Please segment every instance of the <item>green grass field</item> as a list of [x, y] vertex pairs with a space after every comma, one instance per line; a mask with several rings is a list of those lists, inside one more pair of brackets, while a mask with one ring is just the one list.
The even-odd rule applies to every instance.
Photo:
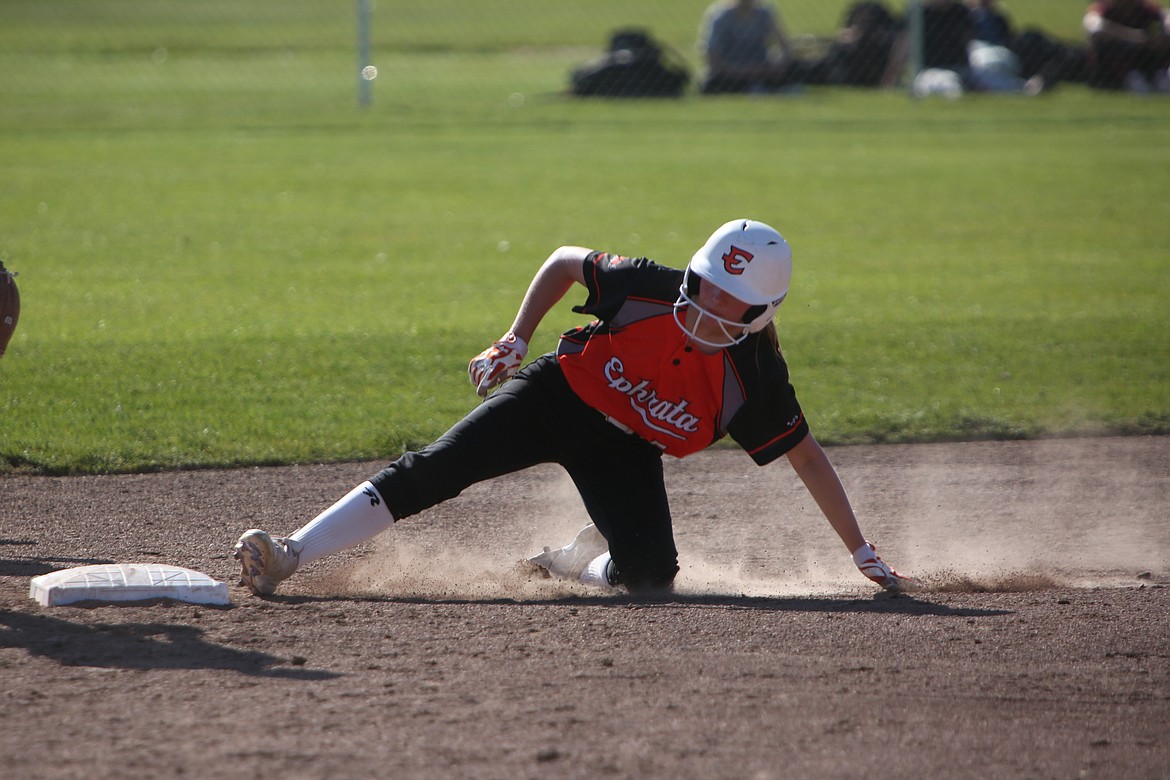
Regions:
[[[1170, 431], [1170, 100], [1101, 94], [1073, 85], [1036, 99], [970, 95], [956, 102], [911, 100], [903, 94], [814, 89], [792, 97], [573, 102], [560, 96], [569, 68], [595, 53], [616, 21], [646, 23], [679, 47], [689, 46], [704, 3], [595, 3], [555, 13], [532, 3], [481, 4], [451, 0], [414, 11], [394, 2], [376, 7], [374, 105], [357, 108], [352, 3], [291, 3], [274, 25], [261, 2], [198, 4], [177, 20], [169, 3], [5, 1], [0, 16], [0, 257], [18, 276], [24, 311], [0, 371], [0, 470], [67, 473], [392, 457], [439, 434], [477, 401], [465, 376], [466, 361], [507, 327], [532, 273], [556, 245], [577, 243], [682, 265], [716, 225], [740, 215], [774, 223], [795, 247], [797, 272], [778, 325], [797, 389], [820, 440], [831, 443]], [[827, 35], [842, 4], [784, 3], [794, 33]], [[566, 300], [547, 320], [533, 350], [552, 348], [557, 332], [581, 322]], [[1018, 20], [1054, 19], [1058, 2], [1009, 5]], [[1046, 26], [1075, 36], [1077, 19]]]

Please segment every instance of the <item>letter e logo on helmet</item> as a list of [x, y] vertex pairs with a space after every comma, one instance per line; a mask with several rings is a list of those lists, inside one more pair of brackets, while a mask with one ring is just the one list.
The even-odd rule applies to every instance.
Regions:
[[743, 274], [748, 265], [755, 256], [751, 253], [732, 245], [728, 251], [722, 255], [725, 270], [730, 274], [735, 275], [739, 275]]
[[792, 270], [792, 252], [787, 242], [779, 232], [763, 223], [747, 219], [735, 219], [719, 227], [693, 256], [684, 273], [674, 311], [676, 322], [691, 338], [696, 338], [694, 328], [681, 321], [683, 310], [692, 306], [705, 316], [718, 318], [701, 308], [696, 299], [699, 287], [698, 280], [708, 282], [728, 294], [749, 305], [750, 321], [745, 329], [735, 322], [735, 331], [727, 332], [727, 344], [704, 342], [719, 347], [730, 346], [765, 328], [772, 319], [787, 293]]

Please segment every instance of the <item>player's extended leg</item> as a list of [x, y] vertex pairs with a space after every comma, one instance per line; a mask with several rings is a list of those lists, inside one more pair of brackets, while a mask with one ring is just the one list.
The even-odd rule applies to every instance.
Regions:
[[249, 529], [238, 540], [233, 555], [241, 564], [241, 582], [258, 595], [269, 595], [274, 593], [279, 583], [293, 574], [299, 566], [362, 543], [390, 527], [395, 520], [372, 483], [365, 481], [288, 537], [274, 537], [260, 529]]
[[234, 551], [242, 566], [241, 581], [259, 595], [268, 595], [300, 566], [359, 544], [386, 530], [395, 522], [455, 496], [471, 484], [557, 458], [567, 443], [579, 440], [566, 422], [575, 418], [566, 412], [558, 384], [538, 380], [559, 376], [559, 367], [541, 358], [491, 396], [435, 442], [419, 452], [409, 452], [352, 491], [286, 539], [253, 528], [242, 535]]

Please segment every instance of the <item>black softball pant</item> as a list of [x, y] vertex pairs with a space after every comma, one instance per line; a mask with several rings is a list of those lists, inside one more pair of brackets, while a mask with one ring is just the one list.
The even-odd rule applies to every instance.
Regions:
[[569, 386], [554, 355], [544, 355], [528, 365], [436, 441], [418, 452], [408, 452], [370, 479], [396, 519], [403, 519], [460, 494], [469, 485], [543, 463], [560, 464], [572, 479], [593, 522], [608, 541], [620, 582], [633, 592], [668, 588], [679, 570], [660, 451], [638, 436], [621, 431], [578, 397]]

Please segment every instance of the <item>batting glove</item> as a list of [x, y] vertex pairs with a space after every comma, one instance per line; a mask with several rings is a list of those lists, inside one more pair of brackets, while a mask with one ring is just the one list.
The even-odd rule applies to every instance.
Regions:
[[913, 589], [918, 584], [913, 579], [900, 575], [881, 559], [877, 554], [873, 545], [867, 542], [852, 553], [853, 561], [862, 574], [888, 591], [897, 593]]
[[490, 390], [513, 377], [519, 369], [528, 350], [528, 344], [522, 339], [509, 331], [484, 351], [471, 360], [468, 367], [469, 378], [479, 397], [486, 397]]

